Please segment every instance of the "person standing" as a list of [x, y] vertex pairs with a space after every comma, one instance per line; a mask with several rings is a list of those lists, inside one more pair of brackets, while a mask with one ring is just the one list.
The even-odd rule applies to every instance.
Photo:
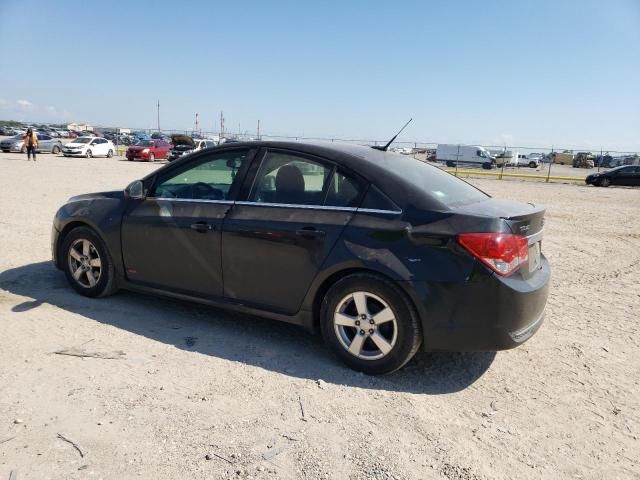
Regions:
[[33, 154], [33, 160], [36, 161], [36, 152], [38, 141], [37, 134], [29, 127], [27, 131], [23, 138], [24, 144], [26, 148], [28, 158], [28, 162], [30, 159]]

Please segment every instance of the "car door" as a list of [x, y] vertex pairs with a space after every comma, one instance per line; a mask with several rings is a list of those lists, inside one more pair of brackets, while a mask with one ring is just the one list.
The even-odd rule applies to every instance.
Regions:
[[92, 152], [93, 156], [101, 156], [106, 155], [106, 152], [104, 152], [104, 148], [103, 139], [101, 138], [96, 138], [92, 140], [91, 145]]
[[232, 204], [247, 164], [255, 150], [240, 148], [200, 155], [185, 164], [161, 171], [155, 179], [147, 197], [134, 203], [123, 216], [121, 235], [125, 272], [131, 282], [205, 298], [221, 297], [223, 292], [221, 269], [221, 228], [224, 217]]
[[632, 166], [628, 168], [630, 169], [629, 177], [629, 180], [628, 185], [631, 186], [640, 186], [640, 166]]
[[259, 163], [253, 169], [257, 174], [248, 176], [243, 187], [243, 201], [236, 202], [224, 221], [222, 237], [222, 266], [224, 278], [224, 294], [227, 299], [286, 314], [297, 313], [310, 285], [330, 251], [356, 210], [363, 190], [362, 182], [344, 175], [336, 166], [325, 160], [288, 150], [262, 149]]
[[161, 156], [160, 158], [166, 159], [169, 149], [169, 143], [163, 140], [161, 141], [160, 142], [161, 152]]
[[51, 151], [53, 139], [48, 135], [43, 134], [38, 136], [38, 145], [37, 150], [43, 152]]
[[623, 167], [614, 172], [611, 178], [611, 184], [616, 185], [626, 186], [631, 185], [632, 179], [632, 171], [633, 167]]

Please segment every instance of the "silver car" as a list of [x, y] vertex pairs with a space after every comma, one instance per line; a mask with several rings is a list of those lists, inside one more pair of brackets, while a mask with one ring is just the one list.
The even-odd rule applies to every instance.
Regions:
[[[37, 153], [43, 153], [50, 152], [54, 154], [60, 153], [62, 149], [62, 144], [60, 140], [47, 135], [38, 135], [38, 140]], [[23, 140], [23, 135], [16, 135], [0, 142], [0, 150], [6, 153], [9, 152], [15, 152], [26, 153], [26, 147]]]

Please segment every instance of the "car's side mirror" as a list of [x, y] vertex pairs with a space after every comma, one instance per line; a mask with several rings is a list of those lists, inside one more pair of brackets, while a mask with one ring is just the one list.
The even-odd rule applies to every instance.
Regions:
[[126, 197], [132, 199], [145, 199], [144, 187], [144, 183], [140, 180], [136, 180], [130, 184], [126, 187], [124, 192]]

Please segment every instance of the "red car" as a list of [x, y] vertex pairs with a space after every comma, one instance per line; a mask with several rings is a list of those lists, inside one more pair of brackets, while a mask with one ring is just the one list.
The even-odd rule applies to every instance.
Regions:
[[141, 160], [153, 162], [157, 159], [166, 159], [168, 152], [172, 147], [170, 143], [161, 139], [153, 139], [149, 140], [142, 140], [127, 149], [126, 156], [129, 161], [136, 160]]

